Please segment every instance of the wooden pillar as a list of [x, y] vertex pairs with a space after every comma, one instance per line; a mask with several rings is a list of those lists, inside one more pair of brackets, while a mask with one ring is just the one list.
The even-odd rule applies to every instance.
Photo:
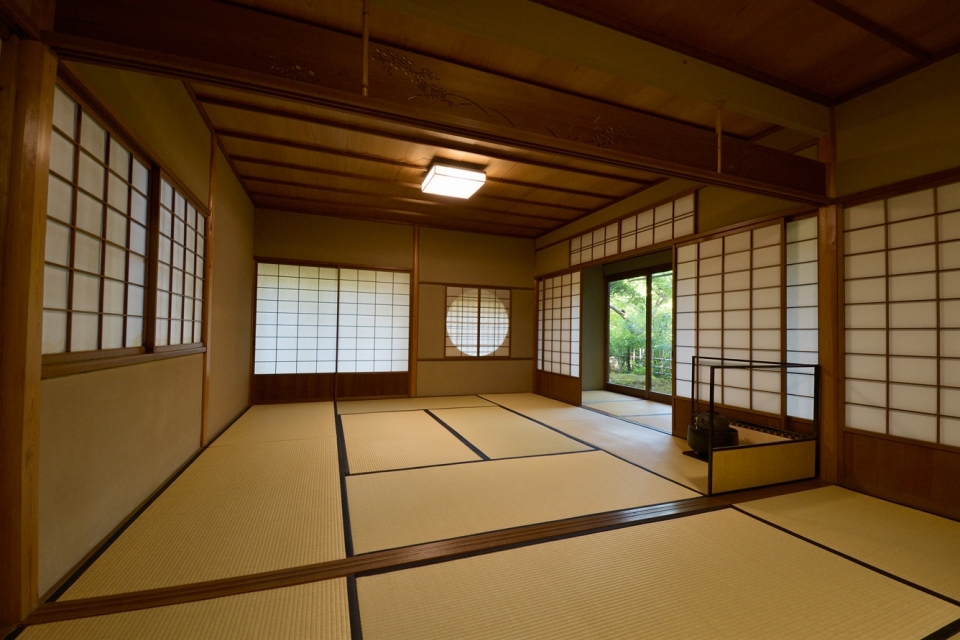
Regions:
[[203, 354], [202, 375], [202, 405], [200, 447], [206, 446], [209, 441], [209, 395], [211, 364], [211, 355], [213, 304], [213, 267], [215, 247], [216, 162], [218, 150], [218, 141], [215, 132], [211, 129], [208, 211], [209, 215], [206, 221], [204, 268], [203, 276], [204, 288], [202, 322], [201, 334], [206, 349]]
[[[842, 289], [840, 263], [841, 256], [840, 235], [842, 228], [842, 212], [838, 204], [819, 208], [818, 223], [819, 360], [821, 368], [820, 478], [829, 482], [839, 482], [840, 470], [843, 417], [841, 402], [842, 364], [841, 342], [843, 327]], [[827, 168], [827, 196], [836, 197], [836, 156], [833, 114], [831, 109], [831, 135], [820, 138], [818, 148], [820, 161], [825, 163]]]
[[42, 331], [44, 244], [49, 158], [57, 61], [48, 48], [38, 41], [22, 41], [12, 36], [0, 48], [0, 112], [3, 142], [2, 155], [3, 192], [0, 196], [2, 228], [0, 235], [0, 415], [0, 621], [4, 626], [18, 623], [38, 605], [38, 466]]
[[418, 348], [419, 320], [419, 280], [420, 274], [419, 269], [420, 257], [420, 228], [418, 224], [414, 227], [413, 248], [413, 270], [411, 278], [410, 326], [409, 355], [409, 397], [417, 397]]

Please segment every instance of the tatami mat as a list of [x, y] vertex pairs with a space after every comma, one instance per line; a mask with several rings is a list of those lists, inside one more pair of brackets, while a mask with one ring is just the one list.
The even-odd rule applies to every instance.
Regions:
[[466, 396], [445, 396], [354, 401], [341, 401], [337, 403], [337, 412], [341, 415], [364, 413], [402, 411], [469, 407], [490, 406], [490, 402], [486, 401], [475, 395]]
[[598, 409], [610, 414], [618, 416], [628, 416], [632, 417], [637, 416], [668, 415], [672, 415], [672, 407], [668, 405], [642, 400], [623, 400], [614, 402], [613, 401], [594, 403], [584, 403], [585, 406], [591, 406], [596, 403]]
[[[249, 408], [236, 422], [211, 444], [211, 447], [285, 440], [315, 439], [321, 436], [320, 424], [322, 403], [301, 403], [294, 404], [256, 405]], [[329, 415], [329, 406], [326, 413]]]
[[606, 402], [613, 402], [625, 400], [625, 395], [604, 390], [584, 390], [581, 395], [581, 402], [584, 404]]
[[337, 579], [285, 588], [169, 606], [54, 623], [29, 627], [18, 637], [22, 640], [346, 640], [350, 639], [350, 629], [346, 579]]
[[523, 417], [499, 407], [490, 407], [437, 410], [433, 413], [489, 457], [493, 459], [526, 456], [590, 450], [583, 444]]
[[734, 511], [725, 510], [535, 545], [357, 579], [364, 640], [456, 638], [460, 640], [496, 638], [550, 639], [623, 638], [808, 640], [814, 638], [875, 640], [881, 638], [919, 639], [960, 617], [959, 608], [816, 547]]
[[349, 464], [349, 471], [353, 474], [460, 462], [477, 461], [482, 459], [441, 424], [424, 411], [402, 411], [389, 413], [374, 413], [347, 415], [341, 417]]
[[479, 463], [425, 468], [347, 477], [347, 490], [354, 550], [360, 553], [589, 514], [697, 497], [695, 493], [602, 452], [586, 452], [562, 455], [496, 460]]
[[293, 415], [276, 406], [252, 415], [263, 419], [246, 423], [238, 444], [210, 447], [179, 476], [80, 577], [61, 599], [74, 599], [185, 584], [316, 563], [345, 557], [335, 420], [332, 403], [315, 404], [299, 416], [304, 425], [282, 427], [290, 433], [309, 434], [314, 423], [316, 436], [311, 439], [268, 441], [282, 415], [291, 421]]
[[960, 523], [835, 486], [818, 489], [746, 503], [738, 506], [744, 510], [777, 525], [883, 570], [954, 599], [960, 601]]

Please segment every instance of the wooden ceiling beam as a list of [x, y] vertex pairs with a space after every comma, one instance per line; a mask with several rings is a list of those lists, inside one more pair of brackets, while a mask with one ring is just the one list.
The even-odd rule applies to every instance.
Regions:
[[[294, 148], [326, 154], [403, 167], [426, 171], [430, 166], [400, 160], [311, 143], [300, 142], [288, 139], [252, 133], [240, 130], [218, 128], [215, 132], [222, 137], [239, 139]], [[648, 181], [626, 179], [621, 176], [600, 171], [583, 170], [557, 165], [555, 169], [577, 174], [588, 175], [600, 178], [640, 185], [649, 184]]]
[[[588, 169], [541, 161], [522, 155], [506, 153], [501, 150], [492, 149], [471, 142], [461, 143], [447, 139], [413, 135], [408, 133], [385, 132], [376, 128], [343, 123], [336, 120], [253, 104], [201, 95], [197, 95], [198, 102], [205, 104], [298, 121], [355, 133], [361, 133], [389, 140], [397, 140], [410, 143], [484, 156], [494, 159], [543, 168], [595, 175]], [[650, 182], [618, 174], [609, 174], [604, 172], [599, 175], [634, 184], [645, 184]]]
[[[256, 182], [332, 193], [375, 198], [430, 207], [446, 207], [454, 206], [463, 210], [502, 215], [506, 215], [550, 221], [556, 223], [564, 224], [573, 218], [562, 214], [552, 215], [541, 215], [500, 210], [477, 206], [464, 202], [450, 203], [440, 202], [426, 198], [409, 197], [390, 194], [386, 194], [360, 190], [326, 186], [303, 182], [246, 175], [238, 175], [245, 182]], [[417, 185], [415, 189], [417, 194], [422, 193]], [[577, 213], [584, 213], [583, 209], [577, 209]], [[540, 205], [546, 207], [550, 205]], [[528, 205], [531, 203], [522, 203]]]
[[931, 54], [899, 35], [835, 0], [809, 0], [809, 1], [898, 48], [902, 50], [921, 61], [928, 63], [933, 59]]
[[[393, 179], [372, 176], [347, 172], [336, 171], [318, 167], [285, 162], [251, 156], [235, 154], [231, 156], [236, 162], [243, 162], [304, 171], [341, 177], [396, 183]], [[615, 201], [619, 196], [602, 193], [577, 190], [538, 183], [534, 183], [487, 176], [487, 182], [503, 184], [513, 186], [554, 192], [602, 200], [609, 202]], [[421, 173], [426, 173], [426, 169], [421, 169]]]
[[409, 208], [402, 209], [380, 203], [366, 204], [336, 200], [327, 200], [310, 197], [251, 191], [247, 194], [256, 202], [258, 197], [275, 198], [298, 202], [307, 202], [325, 206], [339, 207], [344, 206], [396, 214], [402, 214], [413, 216], [438, 218], [449, 221], [451, 224], [463, 222], [475, 222], [510, 227], [529, 229], [536, 229], [543, 232], [552, 230], [565, 223], [558, 224], [554, 221], [535, 218], [518, 217], [508, 213], [484, 212], [479, 217], [468, 212], [454, 207], [435, 207], [428, 211]]
[[369, 97], [360, 96], [362, 45], [359, 37], [211, 0], [171, 0], [161, 3], [132, 3], [127, 0], [58, 0], [55, 30], [44, 37], [62, 59], [99, 63], [252, 91], [447, 135], [603, 166], [619, 171], [639, 171], [695, 180], [810, 204], [827, 204], [825, 164], [735, 139], [724, 139], [723, 164], [717, 171], [716, 136], [700, 128], [503, 77], [385, 45], [370, 47]]
[[344, 217], [378, 222], [389, 221], [463, 231], [477, 231], [499, 235], [517, 236], [533, 238], [543, 234], [543, 228], [524, 225], [502, 223], [471, 219], [453, 219], [442, 216], [374, 206], [352, 204], [333, 201], [326, 201], [258, 193], [252, 193], [251, 198], [258, 209], [283, 211], [335, 217]]

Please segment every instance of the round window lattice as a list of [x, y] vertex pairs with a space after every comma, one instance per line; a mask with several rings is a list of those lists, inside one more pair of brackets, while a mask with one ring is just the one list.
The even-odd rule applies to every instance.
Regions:
[[509, 325], [509, 311], [493, 291], [477, 289], [465, 291], [450, 302], [447, 308], [446, 327], [448, 338], [461, 353], [468, 356], [486, 356], [494, 353], [503, 345], [507, 337]]

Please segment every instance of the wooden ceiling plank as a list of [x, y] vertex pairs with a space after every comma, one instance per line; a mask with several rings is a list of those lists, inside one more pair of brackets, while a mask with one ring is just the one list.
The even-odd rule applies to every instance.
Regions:
[[[551, 215], [540, 215], [529, 213], [492, 209], [465, 203], [452, 203], [440, 202], [427, 198], [420, 198], [352, 189], [341, 188], [289, 180], [284, 180], [246, 175], [239, 175], [240, 179], [246, 182], [256, 182], [319, 191], [385, 199], [393, 201], [423, 205], [447, 207], [454, 206], [465, 210], [509, 215], [565, 223], [570, 220], [571, 216], [558, 213]], [[576, 209], [576, 213], [583, 213], [583, 209]], [[415, 187], [416, 193], [421, 193], [419, 187]], [[547, 209], [550, 205], [544, 205]]]
[[[510, 228], [526, 231], [535, 230], [537, 235], [541, 235], [544, 231], [544, 227], [532, 224], [519, 224], [515, 222], [500, 222], [466, 217], [462, 216], [458, 217], [450, 216], [445, 212], [441, 215], [437, 214], [385, 207], [332, 200], [321, 200], [312, 198], [256, 192], [252, 192], [250, 196], [257, 208], [285, 209], [284, 206], [276, 206], [276, 202], [298, 203], [313, 206], [313, 212], [323, 215], [335, 215], [333, 211], [348, 209], [374, 212], [370, 219], [377, 219], [379, 215], [390, 216], [400, 216], [420, 223], [424, 220], [435, 220], [444, 221], [448, 228], [457, 228], [461, 224], [483, 224], [503, 228]], [[272, 200], [277, 201], [272, 204], [266, 204]]]
[[615, 168], [653, 172], [814, 204], [827, 202], [824, 164], [737, 140], [726, 141], [725, 155], [735, 160], [716, 172], [715, 136], [695, 127], [520, 82], [397, 49], [375, 46], [371, 53], [370, 98], [359, 96], [361, 38], [211, 0], [169, 0], [163, 3], [131, 3], [126, 0], [102, 0], [94, 5], [82, 0], [60, 0], [54, 30], [46, 38], [62, 59], [95, 62], [250, 90], [431, 131]]
[[[399, 140], [410, 143], [474, 154], [505, 161], [566, 171], [591, 174], [589, 169], [585, 170], [581, 168], [541, 161], [527, 156], [508, 153], [471, 142], [463, 143], [443, 138], [413, 135], [409, 133], [389, 132], [357, 124], [348, 124], [332, 119], [258, 105], [251, 103], [223, 99], [210, 96], [198, 95], [197, 98], [201, 103], [293, 120], [355, 133], [360, 133], [392, 140]], [[643, 184], [647, 182], [628, 176], [604, 173], [603, 177], [611, 178], [635, 184]]]
[[932, 55], [903, 37], [875, 22], [835, 0], [807, 0], [834, 14], [864, 30], [880, 38], [890, 44], [908, 53], [919, 60], [928, 63], [932, 60]]
[[[266, 166], [352, 179], [413, 186], [419, 188], [419, 184], [408, 182], [399, 181], [389, 178], [352, 172], [338, 171], [315, 166], [305, 165], [237, 154], [231, 156], [235, 162]], [[614, 200], [614, 196], [589, 192], [582, 192], [541, 184], [520, 182], [487, 177], [487, 183], [501, 184], [561, 193], [610, 202]], [[483, 197], [507, 201], [513, 201], [581, 211], [585, 208], [527, 199], [514, 198], [498, 195], [482, 194]], [[238, 170], [237, 175], [242, 174]]]

